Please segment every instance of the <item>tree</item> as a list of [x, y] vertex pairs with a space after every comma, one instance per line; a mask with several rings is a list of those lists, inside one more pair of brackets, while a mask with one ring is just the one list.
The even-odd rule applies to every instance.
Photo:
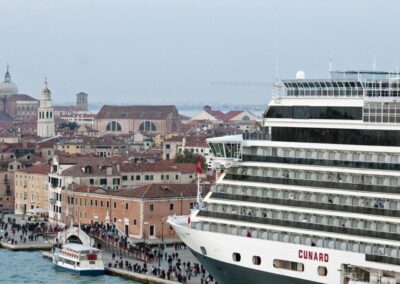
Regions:
[[205, 162], [205, 158], [201, 155], [195, 154], [192, 152], [185, 149], [183, 153], [180, 153], [176, 155], [175, 162], [178, 163], [190, 163], [197, 164], [199, 157], [201, 160], [201, 166], [203, 170], [206, 170], [207, 166]]

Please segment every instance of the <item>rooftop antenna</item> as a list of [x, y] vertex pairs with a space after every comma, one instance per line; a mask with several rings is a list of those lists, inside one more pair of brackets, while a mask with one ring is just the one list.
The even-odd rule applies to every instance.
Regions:
[[276, 24], [275, 29], [275, 82], [277, 83], [279, 79], [279, 61], [278, 44], [278, 32], [279, 32], [278, 28], [278, 24]]
[[376, 57], [374, 54], [373, 61], [373, 71], [376, 71]]

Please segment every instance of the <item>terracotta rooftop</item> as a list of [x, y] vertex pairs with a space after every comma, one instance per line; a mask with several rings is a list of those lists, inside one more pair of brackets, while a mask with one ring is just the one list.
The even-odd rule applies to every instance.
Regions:
[[196, 165], [192, 163], [176, 163], [172, 161], [158, 161], [154, 163], [124, 163], [120, 165], [120, 172], [163, 172], [168, 171], [173, 172], [192, 173], [196, 172]]
[[44, 164], [40, 165], [36, 165], [19, 170], [19, 172], [30, 174], [39, 174], [46, 175], [50, 173], [51, 169], [50, 165]]
[[104, 105], [99, 112], [96, 117], [96, 119], [146, 119], [155, 120], [166, 119], [170, 114], [175, 113], [177, 114], [178, 112], [175, 106], [171, 105], [142, 105], [122, 106], [118, 106]]
[[[192, 197], [197, 197], [197, 184], [150, 184], [148, 185], [131, 189], [118, 191], [111, 194], [114, 196], [119, 196], [128, 198], [151, 199], [167, 198]], [[203, 185], [203, 194], [206, 195], [210, 189], [210, 185]]]

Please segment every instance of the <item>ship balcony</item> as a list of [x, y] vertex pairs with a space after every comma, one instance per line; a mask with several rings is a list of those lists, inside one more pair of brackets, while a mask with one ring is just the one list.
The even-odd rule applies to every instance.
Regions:
[[[289, 172], [279, 175], [285, 177], [271, 176], [264, 176], [262, 172], [258, 175], [250, 175], [249, 170], [241, 170], [241, 173], [227, 173], [224, 178], [224, 180], [240, 181], [245, 182], [265, 183], [278, 184], [298, 186], [313, 187], [317, 187], [327, 189], [327, 190], [332, 189], [350, 190], [355, 191], [373, 192], [398, 194], [400, 191], [398, 186], [386, 185], [387, 181], [382, 184], [374, 184], [352, 183], [346, 182], [341, 178], [335, 178], [336, 181], [319, 180], [315, 180], [314, 175], [310, 173], [309, 179], [299, 178], [295, 178], [291, 177]], [[259, 171], [263, 171], [261, 168]], [[325, 173], [320, 173], [323, 175]], [[396, 182], [397, 184], [397, 177]]]
[[279, 226], [300, 229], [335, 233], [340, 234], [357, 236], [375, 238], [398, 241], [400, 238], [400, 225], [367, 220], [362, 220], [329, 216], [283, 211], [279, 210], [263, 209], [219, 205], [211, 204], [207, 204], [207, 210], [202, 210], [196, 215], [199, 217], [216, 218], [234, 221], [254, 223], [266, 225]]
[[[251, 202], [265, 204], [290, 206], [293, 207], [300, 207], [312, 209], [318, 209], [353, 213], [373, 215], [392, 217], [400, 217], [400, 202], [394, 201], [385, 201], [361, 197], [337, 196], [329, 197], [328, 195], [299, 192], [282, 191], [278, 192], [269, 191], [261, 189], [248, 189], [243, 193], [241, 189], [238, 189], [234, 194], [230, 188], [230, 193], [220, 192], [212, 192], [210, 199], [217, 199], [244, 202]], [[274, 197], [264, 196], [262, 194], [275, 195]]]
[[356, 161], [351, 161], [347, 159], [340, 160], [330, 159], [324, 159], [302, 158], [288, 157], [274, 156], [254, 155], [244, 154], [243, 152], [242, 159], [243, 161], [256, 162], [282, 163], [289, 164], [297, 164], [310, 165], [321, 166], [340, 167], [359, 168], [370, 169], [389, 170], [400, 171], [400, 164], [396, 162], [397, 163], [374, 162]]
[[371, 261], [400, 265], [400, 246], [386, 246], [381, 244], [378, 239], [376, 242], [364, 242], [345, 240], [332, 237], [323, 237], [312, 235], [311, 232], [299, 233], [291, 233], [273, 230], [255, 228], [250, 226], [243, 226], [204, 221], [201, 221], [190, 224], [192, 229], [238, 236], [249, 238], [249, 237], [267, 240], [300, 245], [345, 251], [357, 253], [361, 253], [366, 255], [366, 260]]

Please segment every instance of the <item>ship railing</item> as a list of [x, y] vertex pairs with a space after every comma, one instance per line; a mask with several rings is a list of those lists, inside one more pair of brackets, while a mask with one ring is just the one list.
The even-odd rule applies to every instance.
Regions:
[[394, 217], [400, 217], [400, 210], [396, 210], [362, 206], [336, 204], [332, 203], [316, 202], [286, 199], [265, 197], [244, 195], [224, 193], [222, 192], [212, 192], [212, 198], [216, 198], [223, 199], [239, 201], [251, 202], [268, 204], [283, 205], [298, 207], [302, 207], [318, 209], [339, 211], [375, 215]]
[[400, 164], [396, 163], [389, 163], [367, 162], [342, 160], [315, 159], [302, 158], [282, 157], [263, 156], [255, 155], [250, 155], [242, 154], [242, 161], [261, 162], [284, 163], [293, 164], [316, 165], [321, 166], [344, 167], [361, 168], [370, 169], [391, 170], [400, 171]]
[[369, 185], [357, 183], [336, 182], [330, 181], [326, 181], [306, 180], [302, 179], [282, 178], [272, 177], [258, 176], [254, 176], [238, 174], [227, 173], [224, 179], [227, 180], [248, 181], [253, 182], [269, 183], [300, 186], [315, 187], [320, 187], [326, 189], [344, 189], [358, 191], [392, 193], [399, 194], [400, 190], [397, 186], [374, 185]]
[[290, 220], [275, 219], [264, 217], [251, 216], [245, 215], [228, 213], [207, 211], [202, 210], [198, 213], [197, 217], [206, 217], [231, 220], [243, 222], [247, 222], [260, 224], [280, 226], [285, 227], [300, 228], [302, 229], [329, 232], [340, 234], [359, 236], [398, 241], [400, 238], [400, 234], [395, 233], [391, 233], [379, 231], [375, 231], [362, 229], [349, 228], [344, 226], [336, 226], [317, 224], [308, 222], [288, 221]]
[[400, 265], [400, 258], [396, 257], [393, 257], [382, 255], [366, 254], [365, 257], [366, 261], [370, 261], [383, 263], [387, 264]]

